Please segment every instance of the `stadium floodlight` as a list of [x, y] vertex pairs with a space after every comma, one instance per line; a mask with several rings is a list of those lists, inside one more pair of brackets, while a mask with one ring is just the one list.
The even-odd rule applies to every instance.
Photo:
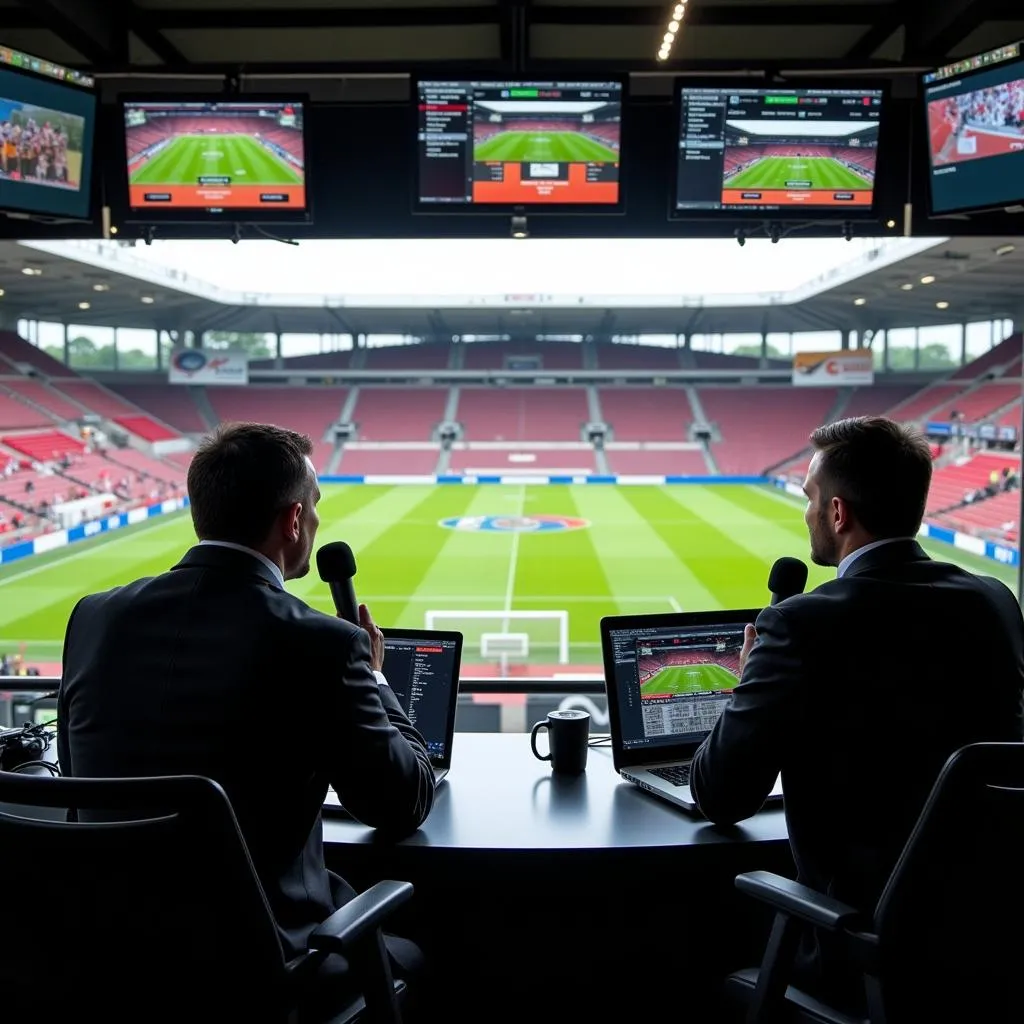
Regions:
[[950, 305], [949, 301], [941, 300], [936, 302], [936, 308], [943, 310], [948, 309]]
[[91, 308], [91, 303], [87, 301], [80, 301], [78, 304], [78, 309], [83, 311]]
[[666, 61], [670, 55], [672, 47], [678, 36], [686, 10], [686, 0], [682, 0], [672, 7], [667, 24], [667, 29], [658, 53], [658, 61]]
[[906, 282], [901, 285], [901, 289], [905, 291], [909, 291], [913, 289], [914, 285], [910, 282]]
[[858, 297], [854, 299], [854, 304], [857, 306], [861, 306], [866, 305], [867, 299], [863, 297]]
[[933, 283], [936, 279], [935, 275], [928, 274], [921, 277], [920, 281], [922, 285], [927, 285]]

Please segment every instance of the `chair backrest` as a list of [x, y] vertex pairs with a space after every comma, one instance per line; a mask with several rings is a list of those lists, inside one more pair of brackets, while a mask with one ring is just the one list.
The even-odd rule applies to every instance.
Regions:
[[[286, 985], [283, 956], [276, 927], [225, 792], [215, 783], [199, 776], [150, 779], [65, 779], [0, 773], [0, 916], [0, 1002], [8, 1020], [62, 1019], [155, 1020], [274, 1019]], [[35, 809], [74, 808], [80, 821], [53, 820]]]
[[[1002, 1020], [1000, 1013], [1013, 1006], [1015, 1014], [1020, 1010], [1019, 969], [1024, 960], [1024, 890], [1019, 877], [1024, 860], [1024, 743], [977, 743], [958, 750], [944, 766], [878, 904], [875, 922], [879, 937], [880, 975], [887, 1002], [919, 1015], [922, 1000], [930, 1000], [945, 1013], [953, 1007], [968, 1008], [978, 1020]], [[903, 1018], [906, 1014], [890, 1013], [891, 1019]]]

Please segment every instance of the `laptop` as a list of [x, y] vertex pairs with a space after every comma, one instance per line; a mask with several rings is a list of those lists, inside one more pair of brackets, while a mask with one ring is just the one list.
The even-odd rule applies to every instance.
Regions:
[[[701, 816], [689, 787], [689, 768], [696, 750], [711, 731], [730, 700], [732, 690], [738, 682], [745, 624], [752, 623], [761, 609], [605, 617], [600, 624], [614, 768], [623, 778], [695, 816]], [[765, 807], [782, 804], [781, 783], [778, 779]]]
[[[460, 632], [450, 631], [383, 628], [385, 654], [383, 670], [389, 684], [406, 714], [425, 740], [436, 783], [440, 782], [450, 770], [457, 703], [459, 678], [464, 637]], [[332, 787], [324, 803], [324, 811], [345, 813]]]

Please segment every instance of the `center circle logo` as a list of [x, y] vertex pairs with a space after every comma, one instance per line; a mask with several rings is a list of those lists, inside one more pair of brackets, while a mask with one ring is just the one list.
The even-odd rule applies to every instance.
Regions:
[[178, 352], [173, 355], [172, 359], [174, 367], [182, 372], [193, 373], [202, 369], [207, 364], [207, 357], [203, 352], [193, 349], [186, 349]]
[[590, 521], [581, 518], [555, 515], [511, 516], [507, 515], [486, 515], [482, 516], [452, 517], [440, 520], [439, 524], [442, 528], [466, 532], [531, 533], [550, 533], [571, 531], [590, 527]]

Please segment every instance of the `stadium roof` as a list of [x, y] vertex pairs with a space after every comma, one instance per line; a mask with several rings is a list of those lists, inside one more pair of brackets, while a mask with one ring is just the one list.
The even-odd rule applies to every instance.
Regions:
[[9, 317], [133, 328], [250, 331], [326, 334], [349, 333], [406, 334], [435, 339], [460, 334], [531, 336], [543, 334], [627, 334], [784, 332], [922, 326], [1006, 317], [1024, 321], [1024, 242], [1000, 238], [963, 238], [911, 243], [913, 254], [896, 262], [869, 251], [854, 269], [843, 268], [773, 301], [762, 296], [758, 302], [726, 296], [640, 296], [630, 297], [514, 295], [478, 297], [473, 301], [418, 298], [403, 305], [385, 295], [365, 298], [291, 296], [242, 295], [199, 286], [182, 272], [132, 260], [131, 250], [96, 242], [20, 244], [0, 241], [0, 278], [5, 282], [2, 306]]
[[0, 37], [5, 43], [60, 62], [106, 71], [134, 69], [186, 71], [243, 64], [249, 73], [302, 67], [337, 74], [383, 74], [458, 65], [495, 71], [590, 68], [631, 72], [711, 69], [746, 62], [784, 65], [888, 62], [902, 61], [931, 67], [946, 58], [981, 51], [1024, 36], [1024, 18], [1019, 0], [938, 0], [913, 4], [905, 0], [692, 0], [670, 60], [662, 66], [655, 59], [671, 8], [669, 1], [653, 4], [647, 0], [358, 0], [0, 0]]

